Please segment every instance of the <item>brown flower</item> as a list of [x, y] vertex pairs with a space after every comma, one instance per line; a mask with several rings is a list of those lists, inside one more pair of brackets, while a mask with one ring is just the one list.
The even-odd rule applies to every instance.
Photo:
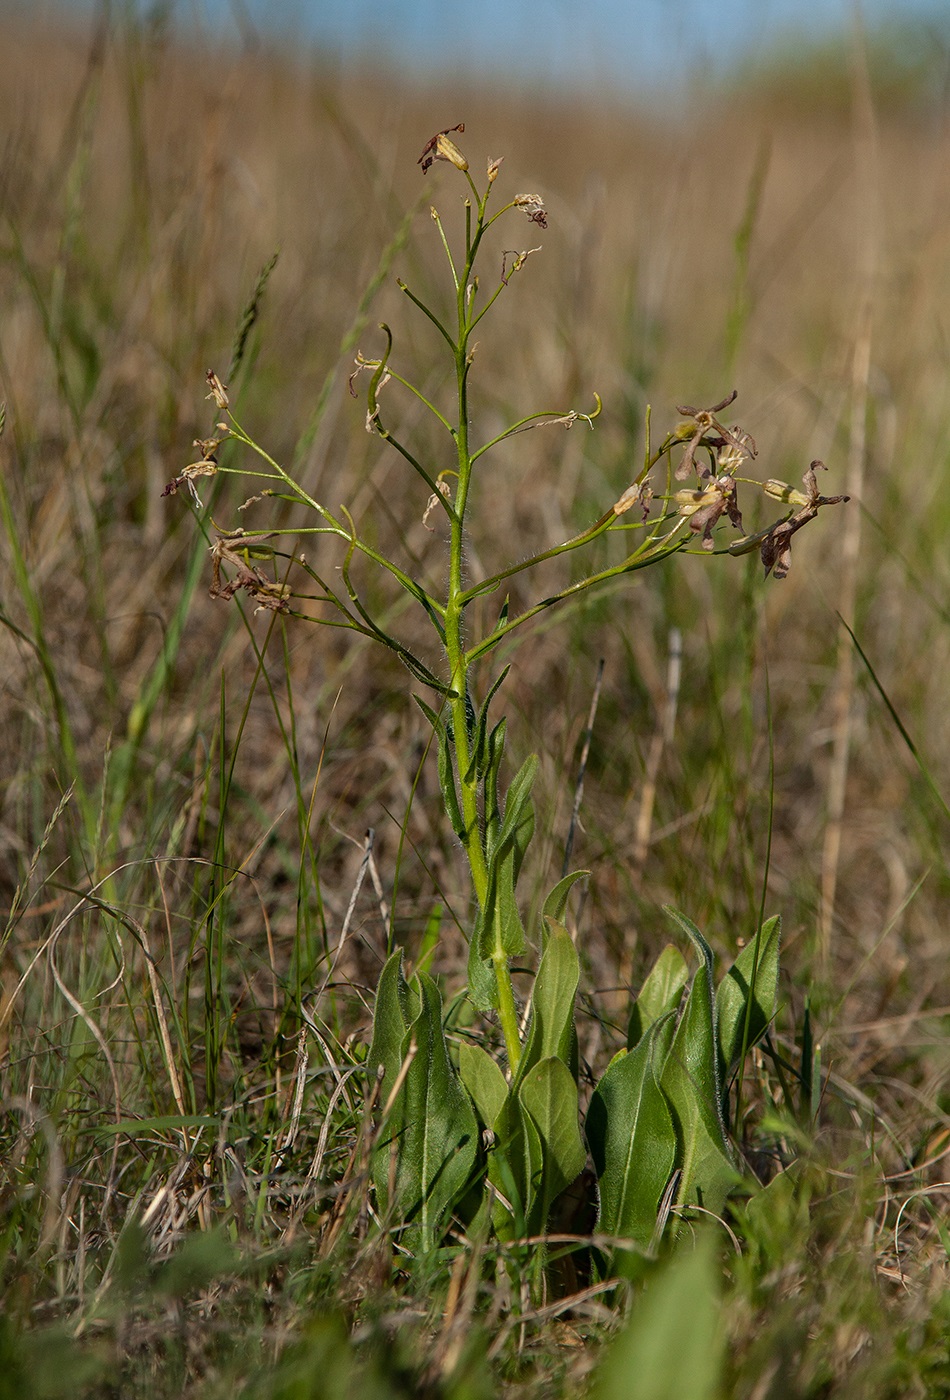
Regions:
[[547, 213], [540, 195], [524, 193], [516, 196], [512, 203], [517, 207], [521, 208], [532, 222], [536, 223], [543, 229], [547, 229]]
[[427, 172], [435, 160], [447, 160], [463, 171], [468, 169], [468, 164], [463, 155], [449, 138], [451, 132], [463, 133], [466, 127], [463, 122], [438, 132], [427, 143], [417, 162], [422, 168], [423, 173]]
[[219, 410], [225, 410], [230, 406], [226, 387], [214, 371], [209, 369], [206, 375], [206, 379], [211, 391], [206, 397], [213, 400]]
[[731, 475], [724, 473], [713, 480], [702, 490], [677, 492], [675, 498], [679, 505], [679, 513], [689, 517], [689, 529], [702, 536], [701, 542], [704, 550], [713, 550], [712, 530], [725, 512], [735, 528], [742, 529], [742, 518], [738, 507], [736, 483]]
[[[849, 495], [824, 496], [819, 494], [815, 469], [827, 470], [824, 463], [815, 459], [803, 475], [804, 495], [787, 487], [787, 499], [796, 504], [803, 502], [797, 513], [771, 527], [762, 541], [760, 554], [767, 578], [770, 573], [779, 581], [788, 575], [791, 563], [791, 537], [817, 515], [821, 506], [849, 502]], [[771, 486], [784, 486], [784, 483], [770, 482]]]
[[[219, 533], [212, 546], [213, 572], [210, 594], [212, 598], [232, 599], [239, 590], [248, 591], [258, 605], [255, 611], [263, 609], [281, 612], [288, 610], [291, 593], [289, 586], [270, 579], [251, 562], [252, 556], [272, 556], [273, 552], [269, 547], [261, 548], [272, 535], [266, 534], [247, 534], [241, 529], [226, 533]], [[223, 563], [235, 570], [235, 577], [222, 583], [221, 572]]]
[[677, 480], [685, 480], [695, 469], [702, 479], [711, 476], [711, 467], [700, 469], [695, 462], [695, 453], [701, 445], [720, 454], [731, 449], [732, 458], [728, 463], [720, 459], [719, 466], [732, 469], [747, 457], [756, 457], [757, 449], [754, 440], [739, 428], [726, 428], [716, 416], [736, 399], [738, 391], [734, 390], [727, 397], [707, 409], [698, 409], [691, 406], [677, 406], [677, 411], [693, 421], [681, 424], [676, 436], [682, 441], [687, 441], [686, 450], [675, 472]]

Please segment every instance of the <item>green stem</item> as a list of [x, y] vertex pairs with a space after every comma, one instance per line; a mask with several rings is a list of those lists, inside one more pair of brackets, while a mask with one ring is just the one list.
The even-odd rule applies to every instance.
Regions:
[[[453, 347], [456, 368], [458, 423], [456, 435], [458, 480], [454, 512], [450, 516], [450, 545], [449, 574], [444, 621], [446, 650], [450, 675], [452, 722], [460, 803], [463, 819], [463, 843], [472, 876], [473, 886], [480, 909], [485, 911], [489, 886], [489, 873], [478, 801], [479, 774], [470, 771], [471, 755], [469, 736], [469, 671], [471, 662], [465, 651], [463, 628], [466, 599], [463, 578], [464, 523], [474, 461], [469, 444], [469, 420], [467, 384], [474, 298], [468, 295], [472, 269], [484, 227], [486, 194], [478, 205], [474, 236], [467, 240], [466, 258], [462, 277], [456, 278], [458, 339]], [[514, 995], [507, 954], [498, 935], [491, 954], [497, 990], [497, 1007], [510, 1067], [514, 1073], [522, 1055]]]

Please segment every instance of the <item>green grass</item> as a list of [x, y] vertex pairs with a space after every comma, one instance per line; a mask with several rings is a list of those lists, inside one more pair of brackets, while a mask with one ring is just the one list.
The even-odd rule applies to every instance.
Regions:
[[[387, 74], [368, 84], [267, 56], [189, 54], [125, 17], [103, 39], [5, 22], [0, 173], [0, 675], [0, 927], [5, 928], [0, 966], [0, 1395], [498, 1396], [618, 1395], [634, 1367], [656, 1396], [942, 1396], [950, 1391], [945, 1186], [950, 989], [946, 963], [947, 583], [946, 142], [934, 113], [887, 103], [871, 126], [738, 93], [669, 129], [617, 109], [536, 107], [503, 94], [408, 90]], [[829, 511], [795, 541], [789, 579], [764, 586], [758, 560], [673, 560], [532, 628], [507, 683], [510, 753], [539, 752], [536, 838], [524, 877], [537, 903], [559, 876], [598, 661], [605, 661], [573, 860], [594, 873], [576, 919], [582, 1097], [624, 1041], [629, 998], [670, 936], [662, 905], [682, 907], [728, 963], [765, 908], [783, 914], [784, 970], [771, 1053], [757, 1052], [743, 1088], [742, 1150], [766, 1190], [735, 1202], [698, 1248], [649, 1264], [631, 1297], [596, 1283], [584, 1249], [471, 1236], [414, 1259], [394, 1249], [376, 1214], [365, 1058], [375, 986], [393, 939], [419, 960], [443, 911], [430, 967], [448, 1001], [464, 983], [469, 894], [457, 845], [440, 825], [435, 757], [400, 663], [359, 641], [209, 598], [211, 558], [184, 500], [160, 496], [216, 421], [203, 374], [228, 371], [238, 327], [252, 319], [232, 381], [239, 419], [335, 511], [344, 502], [366, 537], [437, 585], [442, 541], [423, 526], [426, 490], [409, 487], [345, 390], [354, 352], [378, 353], [377, 320], [397, 321], [424, 392], [443, 394], [432, 327], [405, 319], [396, 274], [437, 304], [429, 200], [454, 220], [451, 184], [414, 163], [432, 129], [465, 117], [467, 150], [506, 152], [505, 180], [546, 195], [552, 226], [499, 309], [498, 335], [478, 365], [478, 430], [488, 437], [521, 409], [605, 399], [597, 427], [521, 435], [481, 483], [466, 563], [487, 574], [584, 526], [624, 490], [640, 463], [646, 402], [661, 434], [680, 403], [713, 401], [737, 384], [737, 415], [768, 453], [759, 473], [797, 483], [813, 456], [829, 463], [828, 491], [845, 490], [866, 394], [856, 565], [847, 565], [844, 521]], [[834, 733], [848, 754], [830, 938], [820, 933]], [[206, 522], [264, 527], [240, 482], [198, 480]], [[441, 659], [394, 594], [361, 570], [367, 600], [433, 666]], [[664, 732], [671, 629], [683, 637], [674, 727]], [[861, 295], [871, 290], [870, 371], [855, 373]], [[424, 449], [435, 441], [411, 409], [398, 425]], [[343, 559], [322, 543], [304, 546], [328, 577]], [[602, 1372], [605, 1345], [628, 1307], [632, 1323]], [[876, 270], [862, 283], [860, 251], [871, 227]], [[255, 306], [254, 287], [277, 246], [281, 254]], [[842, 635], [854, 668], [850, 689], [837, 650]], [[677, 1347], [688, 1312], [694, 1351]]]

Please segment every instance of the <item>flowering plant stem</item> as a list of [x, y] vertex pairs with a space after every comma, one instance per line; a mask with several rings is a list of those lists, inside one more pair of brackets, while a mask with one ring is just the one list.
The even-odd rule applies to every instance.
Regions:
[[[473, 327], [474, 295], [469, 292], [472, 269], [484, 227], [485, 211], [491, 184], [480, 199], [470, 175], [466, 171], [478, 208], [475, 237], [471, 238], [471, 204], [466, 204], [466, 257], [462, 279], [457, 278], [448, 242], [442, 239], [456, 285], [457, 338], [452, 346], [455, 360], [458, 417], [455, 431], [458, 471], [455, 505], [450, 524], [449, 576], [444, 624], [451, 693], [452, 726], [464, 824], [462, 842], [471, 872], [473, 891], [482, 911], [487, 901], [489, 874], [481, 837], [478, 801], [478, 777], [471, 762], [468, 739], [469, 673], [473, 663], [466, 654], [463, 635], [465, 596], [463, 577], [464, 524], [473, 464], [469, 443], [469, 413], [467, 383], [470, 366], [469, 340]], [[497, 1009], [512, 1073], [517, 1069], [521, 1054], [517, 1015], [507, 953], [497, 932], [491, 952], [498, 1002]]]

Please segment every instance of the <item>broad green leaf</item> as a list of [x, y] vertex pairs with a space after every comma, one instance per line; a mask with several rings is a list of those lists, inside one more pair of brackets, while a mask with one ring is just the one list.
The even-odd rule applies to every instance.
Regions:
[[508, 1085], [501, 1069], [494, 1059], [480, 1046], [469, 1041], [462, 1041], [459, 1046], [459, 1071], [461, 1079], [473, 1101], [480, 1118], [486, 1127], [493, 1129], [500, 1115], [508, 1094]]
[[780, 917], [776, 916], [763, 923], [758, 939], [751, 940], [741, 952], [720, 983], [716, 996], [721, 1067], [724, 1080], [730, 1077], [737, 1067], [741, 1057], [748, 1013], [748, 1034], [746, 1050], [752, 1047], [766, 1031], [775, 1014], [777, 996], [781, 929]]
[[652, 1023], [678, 1007], [682, 992], [688, 980], [688, 965], [679, 950], [672, 945], [667, 945], [656, 960], [637, 997], [632, 1008], [628, 1027], [627, 1048], [633, 1050]]
[[591, 1400], [721, 1400], [724, 1339], [720, 1324], [721, 1285], [714, 1238], [709, 1234], [693, 1248], [683, 1248], [648, 1283], [642, 1295], [638, 1297], [627, 1322], [595, 1373]]
[[520, 1086], [519, 1095], [522, 1106], [535, 1127], [541, 1151], [540, 1163], [532, 1162], [527, 1207], [527, 1229], [532, 1233], [544, 1231], [554, 1199], [583, 1171], [586, 1155], [578, 1121], [578, 1095], [576, 1083], [566, 1064], [559, 1058], [546, 1058], [527, 1072]]
[[402, 1064], [404, 1038], [409, 1022], [406, 1006], [407, 998], [406, 984], [402, 972], [402, 950], [396, 950], [385, 963], [378, 982], [373, 1023], [373, 1033], [367, 1063], [372, 1072], [381, 1064], [385, 1072], [380, 1089], [378, 1104], [381, 1109], [385, 1106]]
[[682, 1172], [677, 1198], [678, 1204], [696, 1203], [715, 1213], [720, 1213], [727, 1197], [740, 1179], [732, 1163], [722, 1118], [718, 1054], [712, 987], [711, 954], [695, 975], [686, 1005], [660, 1076], [660, 1085], [667, 1097], [679, 1137], [679, 1163]]
[[[632, 1052], [622, 1054], [613, 1060], [593, 1093], [587, 1119], [587, 1136], [598, 1179], [600, 1203], [598, 1227], [602, 1233], [630, 1239], [645, 1248], [650, 1244], [657, 1222], [659, 1204], [674, 1168], [677, 1151], [677, 1135], [669, 1107], [657, 1081], [657, 1068], [663, 1064], [675, 1028], [671, 1013], [665, 1019], [654, 1022]], [[618, 1259], [622, 1270], [623, 1256]]]
[[543, 1148], [537, 1128], [517, 1096], [510, 1093], [497, 1124], [499, 1131], [495, 1146], [489, 1157], [489, 1178], [511, 1205], [510, 1212], [497, 1201], [493, 1219], [496, 1234], [502, 1240], [525, 1236], [531, 1232], [532, 1209], [535, 1197], [534, 1182], [540, 1182], [543, 1169]]
[[555, 920], [547, 918], [548, 937], [533, 986], [530, 1024], [516, 1082], [520, 1081], [531, 1067], [548, 1057], [558, 1058], [567, 1065], [571, 1064], [574, 1038], [574, 1005], [579, 976], [579, 964], [576, 950], [567, 929]]
[[479, 910], [475, 919], [469, 949], [467, 977], [468, 993], [472, 1003], [479, 1011], [486, 1012], [497, 1009], [498, 1001], [497, 984], [493, 965], [490, 959], [482, 956], [483, 932], [485, 921], [483, 911]]
[[[387, 1068], [382, 1087], [382, 1105], [390, 1110], [381, 1125], [373, 1160], [373, 1173], [381, 1210], [392, 1214], [394, 1223], [414, 1225], [422, 1250], [437, 1246], [446, 1215], [468, 1184], [477, 1154], [478, 1130], [473, 1108], [449, 1059], [441, 1018], [441, 998], [435, 983], [424, 973], [418, 973], [410, 989], [402, 978], [395, 956], [385, 966], [377, 1001], [377, 1015], [369, 1063], [372, 1068], [381, 1063]], [[414, 1016], [404, 1032], [398, 1066], [394, 1066], [391, 1051], [398, 1011], [413, 1004]], [[393, 1090], [403, 1067], [405, 1072], [392, 1104]], [[399, 980], [405, 997], [399, 997]]]

